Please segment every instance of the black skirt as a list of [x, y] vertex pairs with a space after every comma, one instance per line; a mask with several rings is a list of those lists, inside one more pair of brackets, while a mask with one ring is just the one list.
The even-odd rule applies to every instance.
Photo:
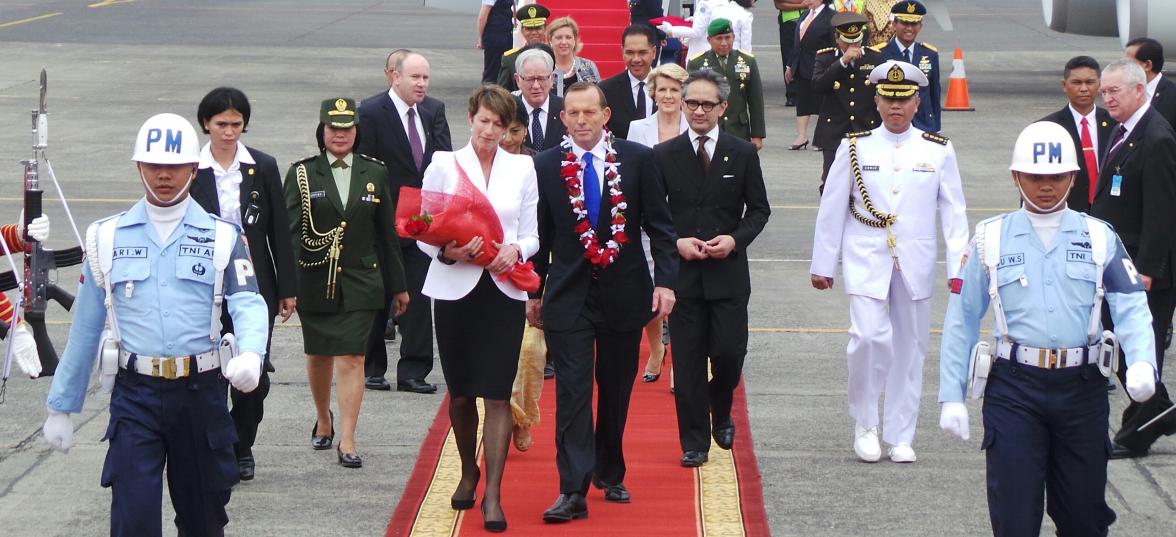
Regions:
[[792, 86], [794, 86], [796, 93], [795, 105], [797, 116], [800, 117], [819, 114], [823, 98], [823, 95], [816, 93], [812, 87], [812, 80], [796, 77], [793, 81]]
[[474, 290], [458, 300], [434, 299], [434, 322], [442, 371], [451, 396], [482, 397], [488, 399], [505, 400], [510, 398], [517, 369], [525, 320], [525, 302], [508, 297], [499, 290], [488, 271], [484, 271]]

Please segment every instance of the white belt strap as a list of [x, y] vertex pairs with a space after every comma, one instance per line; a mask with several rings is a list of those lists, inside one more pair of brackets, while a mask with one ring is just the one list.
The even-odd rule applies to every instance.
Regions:
[[86, 248], [91, 255], [89, 259], [92, 276], [96, 279], [95, 283], [103, 287], [105, 294], [104, 304], [107, 310], [111, 335], [114, 341], [121, 342], [121, 337], [113, 305], [110, 277], [113, 263], [114, 237], [121, 214], [91, 226], [87, 231]]
[[1103, 281], [1104, 269], [1107, 257], [1106, 226], [1101, 222], [1089, 216], [1084, 217], [1090, 241], [1092, 256], [1096, 269], [1095, 288], [1096, 288], [1091, 315], [1088, 328], [1088, 343], [1092, 344], [1102, 338], [1099, 329], [1101, 325], [1101, 307], [1105, 294], [1105, 290]]
[[1013, 344], [1003, 340], [997, 342], [997, 357], [1017, 362], [1021, 364], [1044, 369], [1060, 369], [1098, 363], [1099, 346], [1056, 349], [1048, 349], [1023, 346], [1017, 346], [1015, 356], [1013, 351]]
[[1002, 219], [996, 218], [988, 222], [978, 225], [975, 234], [975, 240], [989, 279], [988, 293], [994, 313], [997, 332], [1000, 340], [1008, 341], [1008, 327], [1000, 297], [997, 273], [1000, 257], [1000, 251]]
[[213, 257], [213, 262], [215, 271], [214, 280], [214, 292], [211, 316], [210, 341], [214, 344], [220, 339], [222, 307], [224, 299], [224, 284], [223, 277], [226, 269], [231, 259], [231, 255], [234, 247], [235, 230], [231, 224], [215, 219], [215, 237]]

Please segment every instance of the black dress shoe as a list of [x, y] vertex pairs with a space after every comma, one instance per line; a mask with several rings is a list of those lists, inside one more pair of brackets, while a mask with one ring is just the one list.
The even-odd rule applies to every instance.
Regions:
[[786, 98], [785, 106], [788, 107], [793, 107], [796, 105], [795, 98], [790, 96]]
[[243, 481], [248, 481], [254, 479], [255, 475], [255, 460], [253, 456], [249, 455], [250, 456], [244, 456], [238, 459], [239, 478]]
[[455, 510], [466, 510], [470, 509], [475, 505], [476, 497], [476, 489], [477, 483], [480, 479], [480, 470], [479, 470], [474, 480], [474, 486], [470, 496], [468, 499], [460, 499], [456, 497], [456, 493], [451, 498], [451, 508]]
[[334, 436], [335, 436], [333, 412], [329, 411], [332, 421], [331, 436], [317, 436], [318, 424], [317, 419], [312, 428], [311, 441], [311, 447], [315, 450], [328, 450], [332, 445]]
[[735, 425], [729, 421], [724, 425], [717, 425], [712, 432], [712, 436], [716, 444], [721, 448], [729, 451], [733, 445], [735, 434]]
[[1148, 455], [1148, 449], [1133, 449], [1113, 441], [1112, 442], [1112, 451], [1110, 457], [1111, 460], [1126, 459], [1144, 457]]
[[549, 379], [554, 378], [555, 374], [554, 366], [552, 362], [547, 362], [544, 367], [544, 379]]
[[481, 509], [484, 522], [484, 528], [486, 531], [498, 533], [507, 531], [507, 523], [504, 516], [503, 520], [498, 521], [486, 520], [486, 516], [485, 503], [483, 502]]
[[631, 499], [631, 495], [627, 489], [623, 484], [617, 484], [615, 485], [609, 485], [604, 488], [604, 496], [606, 501], [616, 503], [629, 503]]
[[404, 391], [423, 394], [431, 394], [437, 391], [437, 385], [427, 383], [419, 379], [410, 379], [397, 382], [397, 391]]
[[594, 475], [591, 480], [591, 485], [597, 489], [604, 490], [606, 487], [605, 483], [595, 476]]
[[383, 377], [367, 377], [365, 380], [365, 388], [369, 390], [390, 391], [391, 387], [390, 383]]
[[709, 460], [709, 456], [707, 452], [690, 450], [691, 451], [685, 451], [680, 461], [681, 466], [691, 468], [700, 467]]
[[547, 509], [543, 514], [544, 521], [548, 523], [561, 523], [588, 517], [588, 511], [586, 501], [584, 495], [577, 493], [570, 494], [561, 494], [552, 506]]
[[362, 459], [358, 454], [345, 453], [341, 451], [341, 447], [337, 447], [338, 464], [346, 468], [361, 468], [363, 464]]

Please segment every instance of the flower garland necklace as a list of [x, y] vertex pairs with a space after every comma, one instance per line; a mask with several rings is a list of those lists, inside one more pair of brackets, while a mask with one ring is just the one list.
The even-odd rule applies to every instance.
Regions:
[[571, 138], [565, 135], [561, 144], [563, 152], [561, 163], [561, 175], [568, 193], [573, 212], [576, 216], [575, 231], [585, 249], [584, 257], [597, 268], [604, 269], [616, 260], [623, 245], [628, 243], [630, 239], [624, 231], [626, 223], [624, 211], [628, 206], [621, 187], [621, 177], [618, 171], [619, 164], [612, 142], [612, 134], [606, 132], [605, 137], [604, 179], [611, 204], [609, 226], [611, 237], [603, 246], [588, 218], [583, 188], [583, 164], [573, 153]]

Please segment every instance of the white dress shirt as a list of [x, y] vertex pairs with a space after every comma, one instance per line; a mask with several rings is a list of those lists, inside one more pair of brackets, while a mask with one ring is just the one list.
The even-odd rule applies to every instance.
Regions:
[[[1092, 107], [1091, 111], [1085, 116], [1081, 114], [1070, 104], [1068, 109], [1071, 111], [1075, 124], [1076, 131], [1079, 135], [1079, 143], [1081, 143], [1082, 119], [1085, 118], [1091, 139], [1091, 147], [1094, 148], [1096, 166], [1099, 158], [1098, 151], [1099, 146], [1098, 139], [1098, 124], [1096, 120], [1096, 115], [1097, 107]], [[1084, 159], [1084, 156], [1079, 157]]]
[[578, 162], [583, 163], [583, 157], [585, 153], [590, 152], [593, 154], [593, 166], [596, 172], [600, 189], [603, 196], [606, 180], [604, 176], [604, 163], [606, 155], [606, 151], [603, 136], [589, 152], [585, 150], [575, 143], [572, 143], [572, 151]]
[[[406, 137], [411, 139], [408, 132], [408, 110], [415, 107], [411, 107], [390, 88], [388, 93], [396, 108], [405, 131]], [[416, 108], [415, 115], [415, 125], [422, 144], [422, 155], [425, 150], [426, 140], [421, 117], [420, 110]]]
[[[708, 132], [704, 134], [709, 138], [704, 144], [704, 148], [708, 156], [708, 160], [713, 160], [717, 142], [717, 138], [719, 134], [719, 129], [717, 124]], [[700, 134], [691, 129], [689, 134], [692, 147], [696, 154], [698, 149]]]
[[[540, 112], [540, 131], [545, 141], [543, 145], [547, 145], [546, 136], [546, 126], [550, 109], [550, 93], [539, 108]], [[529, 137], [532, 132], [532, 126], [535, 108], [528, 103], [525, 99], [521, 99], [526, 110], [528, 119], [525, 126]]]
[[626, 71], [630, 80], [632, 100], [636, 105], [637, 93], [639, 88], [638, 83], [645, 82], [644, 90], [645, 98], [644, 104], [645, 108], [645, 116], [647, 117], [652, 114], [653, 108], [653, 101], [646, 80], [637, 79], [631, 72]]
[[223, 219], [231, 221], [240, 226], [242, 224], [240, 210], [240, 185], [242, 178], [240, 167], [241, 163], [250, 164], [256, 163], [242, 142], [238, 141], [234, 160], [227, 169], [223, 168], [211, 154], [211, 143], [207, 143], [201, 148], [199, 168], [212, 168], [218, 193], [219, 215]]
[[[644, 145], [651, 148], [661, 142], [660, 137], [659, 112], [650, 115], [645, 118], [630, 121], [628, 135], [626, 140]], [[684, 133], [689, 129], [689, 125], [685, 115], [680, 113], [678, 134]]]
[[1145, 101], [1149, 106], [1157, 90], [1160, 80], [1163, 75], [1161, 74], [1154, 77], [1150, 82], [1146, 83], [1145, 88]]

